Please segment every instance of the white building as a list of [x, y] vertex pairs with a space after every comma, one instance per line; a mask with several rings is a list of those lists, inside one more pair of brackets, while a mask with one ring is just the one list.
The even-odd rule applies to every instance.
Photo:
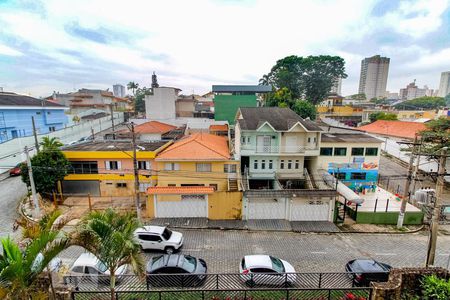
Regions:
[[342, 89], [342, 79], [340, 76], [336, 81], [332, 87], [330, 91], [330, 93], [335, 94], [342, 95], [341, 91]]
[[428, 88], [427, 86], [424, 86], [424, 88], [419, 88], [415, 83], [415, 79], [414, 82], [412, 82], [405, 87], [407, 88], [404, 88], [400, 89], [399, 96], [400, 100], [410, 100], [426, 96], [432, 96], [433, 94], [433, 90]]
[[177, 88], [169, 87], [155, 87], [151, 89], [153, 90], [152, 94], [146, 95], [144, 100], [145, 104], [146, 118], [150, 120], [171, 120], [176, 118], [176, 111], [175, 104], [179, 94], [181, 90]]
[[379, 56], [381, 55], [375, 55], [375, 56], [363, 59], [361, 62], [361, 69], [359, 87], [359, 94], [366, 94], [366, 99], [371, 100], [369, 99], [375, 98], [384, 97], [386, 93], [386, 89], [389, 67], [390, 62], [390, 58], [384, 57]]
[[442, 72], [441, 74], [441, 77], [438, 96], [443, 97], [448, 96], [446, 95], [450, 94], [450, 71], [446, 72]]
[[124, 86], [120, 84], [117, 84], [113, 85], [113, 92], [114, 96], [124, 98], [126, 94], [125, 90], [125, 86]]

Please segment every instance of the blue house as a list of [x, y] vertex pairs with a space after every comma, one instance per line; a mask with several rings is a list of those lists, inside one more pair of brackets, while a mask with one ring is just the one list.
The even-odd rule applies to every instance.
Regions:
[[64, 128], [68, 121], [68, 119], [64, 112], [68, 108], [59, 104], [46, 100], [42, 100], [27, 96], [8, 92], [0, 92], [0, 143], [18, 137], [31, 136], [33, 133], [32, 121], [31, 117], [34, 116], [36, 128], [38, 134], [44, 134]]

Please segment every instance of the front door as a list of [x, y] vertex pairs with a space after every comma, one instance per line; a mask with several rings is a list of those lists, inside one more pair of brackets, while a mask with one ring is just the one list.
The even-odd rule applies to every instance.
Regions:
[[271, 147], [271, 136], [258, 136], [257, 139], [257, 152], [262, 153], [270, 153]]

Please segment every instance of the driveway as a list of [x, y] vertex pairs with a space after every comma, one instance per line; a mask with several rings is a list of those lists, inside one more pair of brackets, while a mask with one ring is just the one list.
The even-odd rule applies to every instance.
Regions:
[[0, 180], [0, 238], [10, 235], [14, 236], [12, 228], [14, 223], [14, 220], [18, 217], [17, 212], [17, 208], [19, 201], [25, 197], [27, 193], [27, 189], [25, 184], [22, 181], [20, 176], [16, 177], [7, 177]]

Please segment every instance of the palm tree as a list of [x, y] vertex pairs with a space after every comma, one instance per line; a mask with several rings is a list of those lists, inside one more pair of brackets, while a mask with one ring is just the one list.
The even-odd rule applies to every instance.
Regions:
[[110, 282], [111, 300], [115, 299], [116, 270], [123, 265], [130, 264], [135, 274], [142, 274], [144, 270], [144, 262], [140, 252], [140, 245], [134, 237], [134, 231], [141, 226], [135, 215], [129, 212], [125, 213], [118, 213], [110, 208], [105, 211], [94, 211], [85, 216], [79, 224], [74, 237], [74, 243], [84, 247], [93, 254], [108, 268], [110, 277]]
[[127, 85], [127, 89], [132, 90], [133, 94], [134, 97], [135, 95], [135, 90], [138, 89], [139, 85], [139, 84], [132, 81], [133, 82], [129, 82]]
[[43, 137], [42, 141], [40, 142], [40, 146], [42, 146], [43, 151], [50, 150], [54, 150], [58, 149], [63, 146], [63, 143], [60, 142], [58, 138], [54, 137], [49, 138], [51, 137], [45, 136], [47, 137]]
[[62, 251], [69, 245], [69, 241], [66, 237], [59, 238], [59, 230], [44, 230], [38, 234], [26, 247], [22, 252], [19, 245], [8, 237], [1, 240], [3, 251], [0, 257], [0, 287], [3, 291], [7, 299], [14, 299], [27, 300], [32, 299], [33, 295], [39, 294], [42, 290], [37, 285], [38, 278], [44, 272], [51, 261]]

